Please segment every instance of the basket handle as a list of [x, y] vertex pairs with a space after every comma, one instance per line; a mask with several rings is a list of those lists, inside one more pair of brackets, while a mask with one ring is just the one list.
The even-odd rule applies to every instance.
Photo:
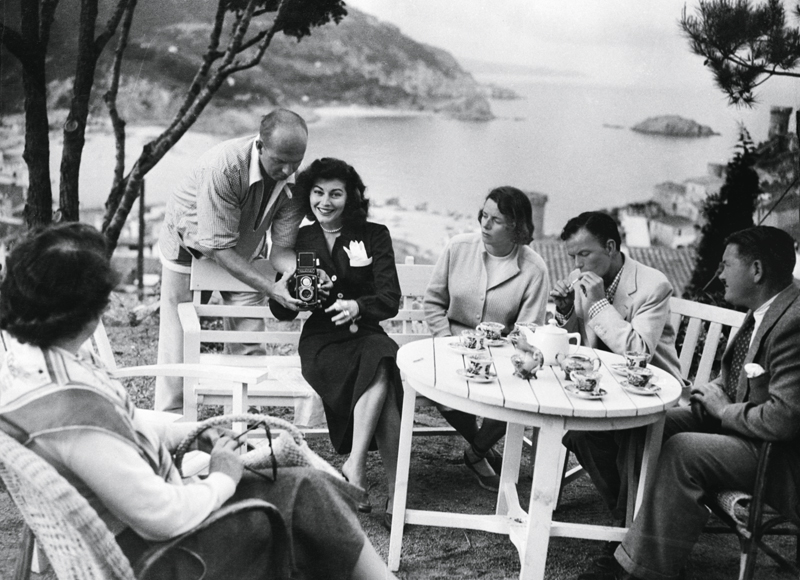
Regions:
[[232, 414], [213, 417], [198, 423], [196, 427], [185, 436], [176, 449], [174, 455], [174, 464], [180, 473], [183, 457], [195, 440], [207, 429], [229, 424], [233, 422], [243, 422], [249, 424], [259, 423], [263, 422], [270, 428], [286, 431], [298, 445], [302, 444], [304, 437], [301, 431], [294, 425], [282, 419], [262, 414], [245, 413], [241, 414]]

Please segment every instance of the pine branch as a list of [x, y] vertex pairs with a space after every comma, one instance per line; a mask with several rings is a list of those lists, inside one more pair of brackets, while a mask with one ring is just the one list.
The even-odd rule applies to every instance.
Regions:
[[218, 4], [213, 27], [209, 37], [209, 44], [206, 52], [203, 57], [203, 62], [196, 74], [180, 108], [174, 117], [167, 131], [173, 129], [189, 109], [194, 102], [201, 90], [204, 82], [207, 77], [213, 63], [224, 55], [217, 51], [227, 9], [227, 0], [218, 0]]
[[94, 40], [96, 54], [99, 55], [104, 49], [106, 44], [115, 33], [117, 28], [127, 9], [128, 4], [133, 0], [118, 0], [118, 1], [112, 13], [107, 22], [104, 31]]
[[104, 217], [103, 229], [105, 229], [118, 204], [122, 194], [122, 185], [124, 181], [125, 157], [125, 130], [126, 122], [121, 118], [117, 106], [117, 98], [121, 73], [122, 63], [127, 46], [133, 17], [136, 6], [137, 0], [129, 0], [124, 11], [120, 34], [115, 51], [111, 74], [111, 81], [109, 89], [103, 96], [104, 101], [108, 109], [114, 132], [116, 151], [114, 174], [111, 191], [105, 205], [106, 209]]

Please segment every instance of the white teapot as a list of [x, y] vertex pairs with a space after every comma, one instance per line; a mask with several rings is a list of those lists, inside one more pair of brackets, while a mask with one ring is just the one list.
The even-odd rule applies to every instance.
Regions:
[[[579, 333], [569, 333], [564, 329], [556, 326], [555, 321], [551, 320], [547, 325], [540, 326], [535, 332], [531, 332], [528, 328], [523, 328], [522, 331], [525, 335], [526, 340], [530, 345], [539, 349], [543, 353], [545, 365], [558, 365], [557, 354], [570, 355], [571, 346], [580, 346], [581, 338]], [[572, 338], [576, 339], [574, 345], [570, 342]]]

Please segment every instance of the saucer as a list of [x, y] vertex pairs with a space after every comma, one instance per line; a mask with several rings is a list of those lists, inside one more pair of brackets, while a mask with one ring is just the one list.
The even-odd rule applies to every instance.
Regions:
[[485, 342], [487, 346], [492, 347], [499, 347], [504, 346], [508, 343], [508, 339], [504, 338], [501, 338], [497, 339], [486, 339]]
[[464, 347], [460, 343], [456, 341], [457, 342], [452, 342], [448, 343], [449, 347], [460, 354], [464, 354], [465, 355], [469, 354], [482, 353], [486, 352], [486, 349], [472, 349]]
[[479, 375], [475, 375], [470, 373], [465, 369], [457, 369], [456, 372], [458, 375], [470, 381], [481, 383], [485, 383], [492, 382], [496, 379], [496, 375], [487, 376]]
[[640, 395], [656, 395], [660, 390], [660, 386], [651, 382], [645, 387], [636, 387], [630, 384], [627, 379], [621, 381], [620, 384], [624, 390], [630, 393]]
[[611, 370], [616, 374], [622, 376], [627, 376], [627, 365], [624, 363], [612, 363], [608, 365]]
[[608, 393], [604, 388], [599, 388], [594, 392], [581, 391], [576, 384], [572, 383], [568, 383], [563, 387], [568, 393], [576, 397], [580, 398], [593, 400], [600, 399]]

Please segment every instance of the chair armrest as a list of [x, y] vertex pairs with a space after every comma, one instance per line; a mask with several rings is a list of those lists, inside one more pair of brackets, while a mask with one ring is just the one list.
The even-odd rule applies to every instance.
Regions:
[[145, 376], [160, 376], [179, 377], [202, 378], [240, 382], [252, 385], [268, 380], [269, 370], [265, 368], [241, 367], [234, 367], [218, 365], [212, 365], [180, 363], [145, 365], [120, 368], [112, 370], [109, 374], [115, 378], [121, 378]]
[[177, 309], [180, 322], [183, 334], [183, 363], [198, 363], [201, 347], [201, 334], [200, 317], [193, 303], [179, 303]]
[[180, 303], [177, 307], [179, 317], [181, 325], [185, 333], [190, 332], [194, 332], [199, 333], [200, 329], [200, 321], [199, 316], [195, 308], [193, 303]]

